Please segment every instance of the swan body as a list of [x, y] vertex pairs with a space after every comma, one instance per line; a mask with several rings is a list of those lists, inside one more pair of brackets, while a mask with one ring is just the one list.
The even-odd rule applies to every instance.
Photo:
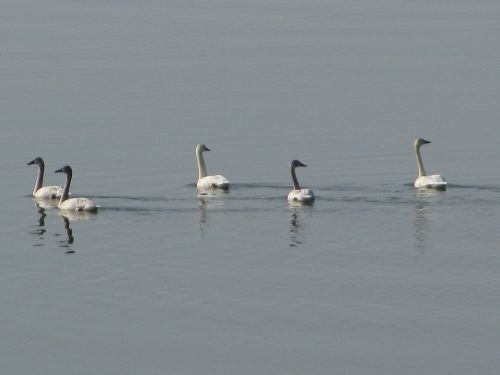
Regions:
[[420, 153], [420, 147], [424, 144], [432, 143], [431, 142], [421, 138], [419, 138], [414, 141], [414, 145], [417, 161], [418, 170], [418, 174], [417, 178], [414, 183], [414, 188], [428, 188], [440, 190], [446, 190], [447, 184], [443, 176], [438, 174], [432, 175], [426, 175], [422, 160]]
[[69, 166], [64, 166], [64, 167], [55, 171], [55, 173], [65, 173], [67, 177], [66, 180], [61, 197], [58, 204], [58, 209], [66, 211], [73, 211], [77, 212], [81, 211], [92, 212], [97, 212], [98, 206], [93, 201], [87, 198], [68, 198], [69, 189], [72, 178], [72, 168]]
[[75, 211], [75, 212], [82, 211], [96, 211], [98, 207], [93, 201], [87, 198], [70, 198], [58, 204], [58, 208], [62, 210]]
[[39, 188], [35, 193], [34, 191], [33, 197], [37, 199], [59, 199], [62, 193], [62, 187], [58, 186], [46, 186]]
[[433, 188], [439, 190], [446, 190], [447, 184], [447, 183], [441, 175], [431, 175], [429, 176], [421, 176], [416, 179], [414, 185], [417, 188]]
[[53, 199], [60, 198], [62, 194], [63, 190], [61, 186], [43, 186], [44, 170], [44, 160], [40, 157], [38, 157], [28, 163], [27, 165], [32, 165], [36, 164], [39, 168], [37, 177], [34, 189], [32, 194], [35, 199]]
[[292, 190], [288, 195], [288, 200], [291, 201], [306, 202], [310, 202], [314, 200], [315, 198], [314, 192], [310, 189], [301, 189], [299, 190]]
[[212, 189], [216, 188], [225, 190], [229, 189], [229, 182], [224, 176], [220, 175], [214, 175], [208, 176], [206, 167], [203, 156], [203, 152], [210, 151], [205, 145], [199, 144], [195, 149], [198, 167], [198, 174], [197, 189]]
[[293, 180], [294, 188], [288, 195], [288, 201], [293, 202], [293, 201], [306, 203], [309, 202], [313, 202], [315, 198], [314, 192], [310, 189], [306, 188], [301, 188], [298, 182], [295, 171], [296, 167], [306, 167], [306, 165], [297, 160], [293, 160], [291, 163], [291, 168], [290, 168], [292, 180]]
[[229, 182], [224, 176], [220, 175], [215, 175], [211, 176], [207, 176], [202, 178], [197, 181], [197, 188], [204, 189], [217, 188], [226, 190], [229, 189]]

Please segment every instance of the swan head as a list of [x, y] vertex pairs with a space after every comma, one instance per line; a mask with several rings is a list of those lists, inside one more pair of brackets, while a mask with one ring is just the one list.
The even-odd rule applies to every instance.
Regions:
[[420, 147], [421, 145], [431, 143], [431, 141], [426, 140], [422, 138], [417, 138], [414, 142], [414, 146], [416, 147]]
[[43, 165], [44, 163], [43, 159], [41, 157], [37, 157], [28, 163], [26, 164], [29, 165], [35, 165], [33, 164], [39, 165]]
[[67, 165], [55, 171], [55, 173], [64, 173], [68, 175], [72, 175], [72, 168], [69, 166]]
[[291, 165], [293, 167], [306, 167], [308, 166], [304, 164], [298, 160], [292, 160]]
[[203, 144], [198, 144], [196, 148], [196, 152], [199, 153], [207, 151], [210, 151], [210, 149]]

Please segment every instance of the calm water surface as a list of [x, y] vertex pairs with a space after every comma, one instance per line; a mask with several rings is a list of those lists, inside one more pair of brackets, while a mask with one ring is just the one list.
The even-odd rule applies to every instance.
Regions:
[[[499, 69], [500, 3], [491, 1], [470, 2], [332, 1], [243, 1], [43, 2], [6, 0], [0, 14], [1, 197], [0, 328], [0, 372], [7, 374], [374, 374], [498, 374], [500, 291], [500, 197]], [[64, 178], [51, 172], [69, 163], [74, 169], [73, 195], [91, 197], [102, 207], [97, 215], [63, 215], [52, 205], [37, 206], [30, 197], [37, 171], [26, 163], [39, 155], [46, 159], [46, 184], [61, 184]], [[211, 196], [196, 196], [194, 145], [204, 143], [213, 150], [205, 155], [209, 172], [222, 173], [234, 183], [230, 192]], [[418, 135], [434, 142], [421, 149], [428, 172], [443, 172], [450, 184], [447, 192], [417, 192], [410, 186], [417, 170], [410, 143]], [[290, 206], [285, 199], [291, 187], [288, 163], [296, 157], [309, 166], [298, 170], [299, 181], [316, 192], [317, 200], [313, 206]]]

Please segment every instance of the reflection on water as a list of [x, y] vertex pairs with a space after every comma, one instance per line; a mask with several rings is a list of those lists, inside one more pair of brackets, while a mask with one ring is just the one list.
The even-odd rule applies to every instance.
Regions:
[[289, 203], [290, 221], [289, 234], [290, 232], [289, 247], [297, 247], [303, 244], [303, 234], [304, 226], [302, 223], [301, 217], [305, 210], [310, 210], [313, 204], [304, 204], [293, 201]]
[[66, 253], [68, 254], [75, 253], [74, 249], [72, 248], [75, 238], [73, 235], [73, 231], [70, 226], [70, 222], [83, 221], [88, 220], [97, 214], [93, 212], [77, 211], [79, 212], [73, 211], [66, 211], [58, 213], [62, 219], [67, 236], [67, 240], [59, 240], [60, 247], [67, 249]]
[[197, 188], [197, 193], [198, 197], [217, 197], [224, 196], [229, 193], [229, 190], [217, 188]]
[[58, 204], [59, 201], [56, 199], [33, 199], [33, 201], [36, 207], [41, 208], [48, 210], [52, 209], [57, 208]]
[[199, 225], [201, 237], [204, 237], [206, 228], [208, 224], [207, 219], [207, 204], [206, 199], [202, 198], [199, 198], [199, 203], [198, 207], [199, 211]]
[[59, 214], [60, 216], [65, 218], [72, 222], [79, 221], [83, 221], [88, 220], [93, 217], [96, 216], [96, 212], [78, 211], [79, 212], [73, 211], [61, 211]]
[[[34, 231], [30, 231], [29, 233], [36, 236], [38, 240], [43, 241], [45, 238], [46, 229], [45, 226], [45, 220], [47, 216], [48, 211], [57, 207], [57, 200], [47, 199], [33, 199], [33, 202], [37, 210], [38, 215], [38, 225], [36, 225], [36, 229]], [[38, 241], [33, 244], [34, 248], [35, 247], [45, 246], [43, 242], [38, 242]]]
[[70, 221], [67, 216], [62, 216], [62, 220], [64, 224], [64, 227], [66, 231], [68, 240], [61, 240], [59, 241], [60, 245], [60, 247], [67, 249], [66, 253], [68, 254], [76, 252], [72, 249], [71, 245], [73, 244], [74, 240], [73, 232], [70, 226]]
[[[88, 212], [74, 212], [72, 211], [62, 212], [57, 209], [57, 200], [33, 200], [38, 216], [38, 224], [34, 226], [36, 229], [28, 233], [34, 235], [37, 239], [33, 245], [35, 247], [45, 246], [46, 236], [47, 233], [46, 222], [48, 215], [53, 215], [56, 211], [61, 218], [66, 234], [66, 239], [57, 241], [58, 246], [65, 249], [67, 254], [76, 252], [72, 249], [75, 239], [70, 223], [71, 222], [87, 220], [96, 215]], [[56, 237], [62, 236], [58, 232], [53, 235]]]
[[224, 192], [217, 192], [213, 190], [209, 190], [214, 194], [198, 194], [199, 204], [198, 203], [200, 233], [202, 238], [206, 234], [206, 230], [209, 224], [208, 219], [208, 210], [212, 209], [216, 209], [225, 207], [227, 203], [226, 200], [222, 199], [222, 195], [227, 194]]
[[414, 216], [414, 230], [415, 248], [421, 253], [425, 252], [426, 244], [426, 238], [427, 220], [425, 210], [425, 204], [419, 202], [415, 205]]
[[[33, 231], [29, 232], [31, 234], [36, 236], [40, 241], [44, 241], [44, 234], [46, 233], [45, 224], [45, 219], [47, 215], [45, 211], [46, 211], [46, 209], [42, 207], [37, 206], [38, 210], [37, 211], [39, 215], [38, 221], [38, 225], [34, 226], [37, 228]], [[44, 246], [44, 242], [35, 242], [33, 245], [34, 247], [43, 246]]]
[[433, 189], [416, 189], [415, 192], [416, 202], [414, 212], [414, 245], [416, 250], [423, 254], [430, 246], [427, 234], [429, 225], [428, 212], [430, 204], [434, 204], [442, 197], [444, 197], [444, 191], [440, 191]]

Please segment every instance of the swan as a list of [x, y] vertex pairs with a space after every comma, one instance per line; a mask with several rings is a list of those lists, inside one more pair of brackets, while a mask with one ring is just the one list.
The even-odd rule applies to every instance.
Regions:
[[78, 211], [97, 212], [98, 207], [93, 201], [87, 198], [68, 198], [68, 194], [71, 181], [72, 177], [72, 168], [67, 165], [55, 171], [55, 173], [66, 173], [66, 180], [61, 197], [58, 204], [58, 208], [61, 210], [70, 211]]
[[306, 165], [297, 160], [293, 160], [291, 163], [291, 167], [290, 169], [293, 182], [294, 188], [288, 195], [288, 201], [309, 202], [314, 201], [315, 197], [314, 192], [310, 189], [301, 189], [297, 179], [295, 171], [296, 167], [306, 167]]
[[47, 186], [43, 187], [44, 169], [44, 162], [41, 157], [37, 157], [33, 160], [26, 164], [31, 165], [37, 164], [39, 168], [38, 173], [33, 192], [33, 197], [37, 199], [53, 199], [60, 198], [62, 194], [63, 190], [61, 186]]
[[431, 143], [431, 142], [421, 138], [417, 138], [414, 142], [414, 146], [417, 160], [418, 170], [418, 176], [414, 184], [415, 188], [431, 188], [439, 190], [446, 190], [447, 184], [442, 175], [437, 174], [435, 175], [426, 175], [422, 160], [420, 153], [420, 147], [425, 144]]
[[208, 189], [217, 188], [226, 190], [229, 189], [229, 181], [225, 177], [221, 175], [217, 175], [207, 176], [207, 171], [203, 156], [203, 152], [210, 151], [204, 144], [198, 144], [196, 147], [196, 155], [198, 166], [198, 175], [197, 188], [202, 189]]

